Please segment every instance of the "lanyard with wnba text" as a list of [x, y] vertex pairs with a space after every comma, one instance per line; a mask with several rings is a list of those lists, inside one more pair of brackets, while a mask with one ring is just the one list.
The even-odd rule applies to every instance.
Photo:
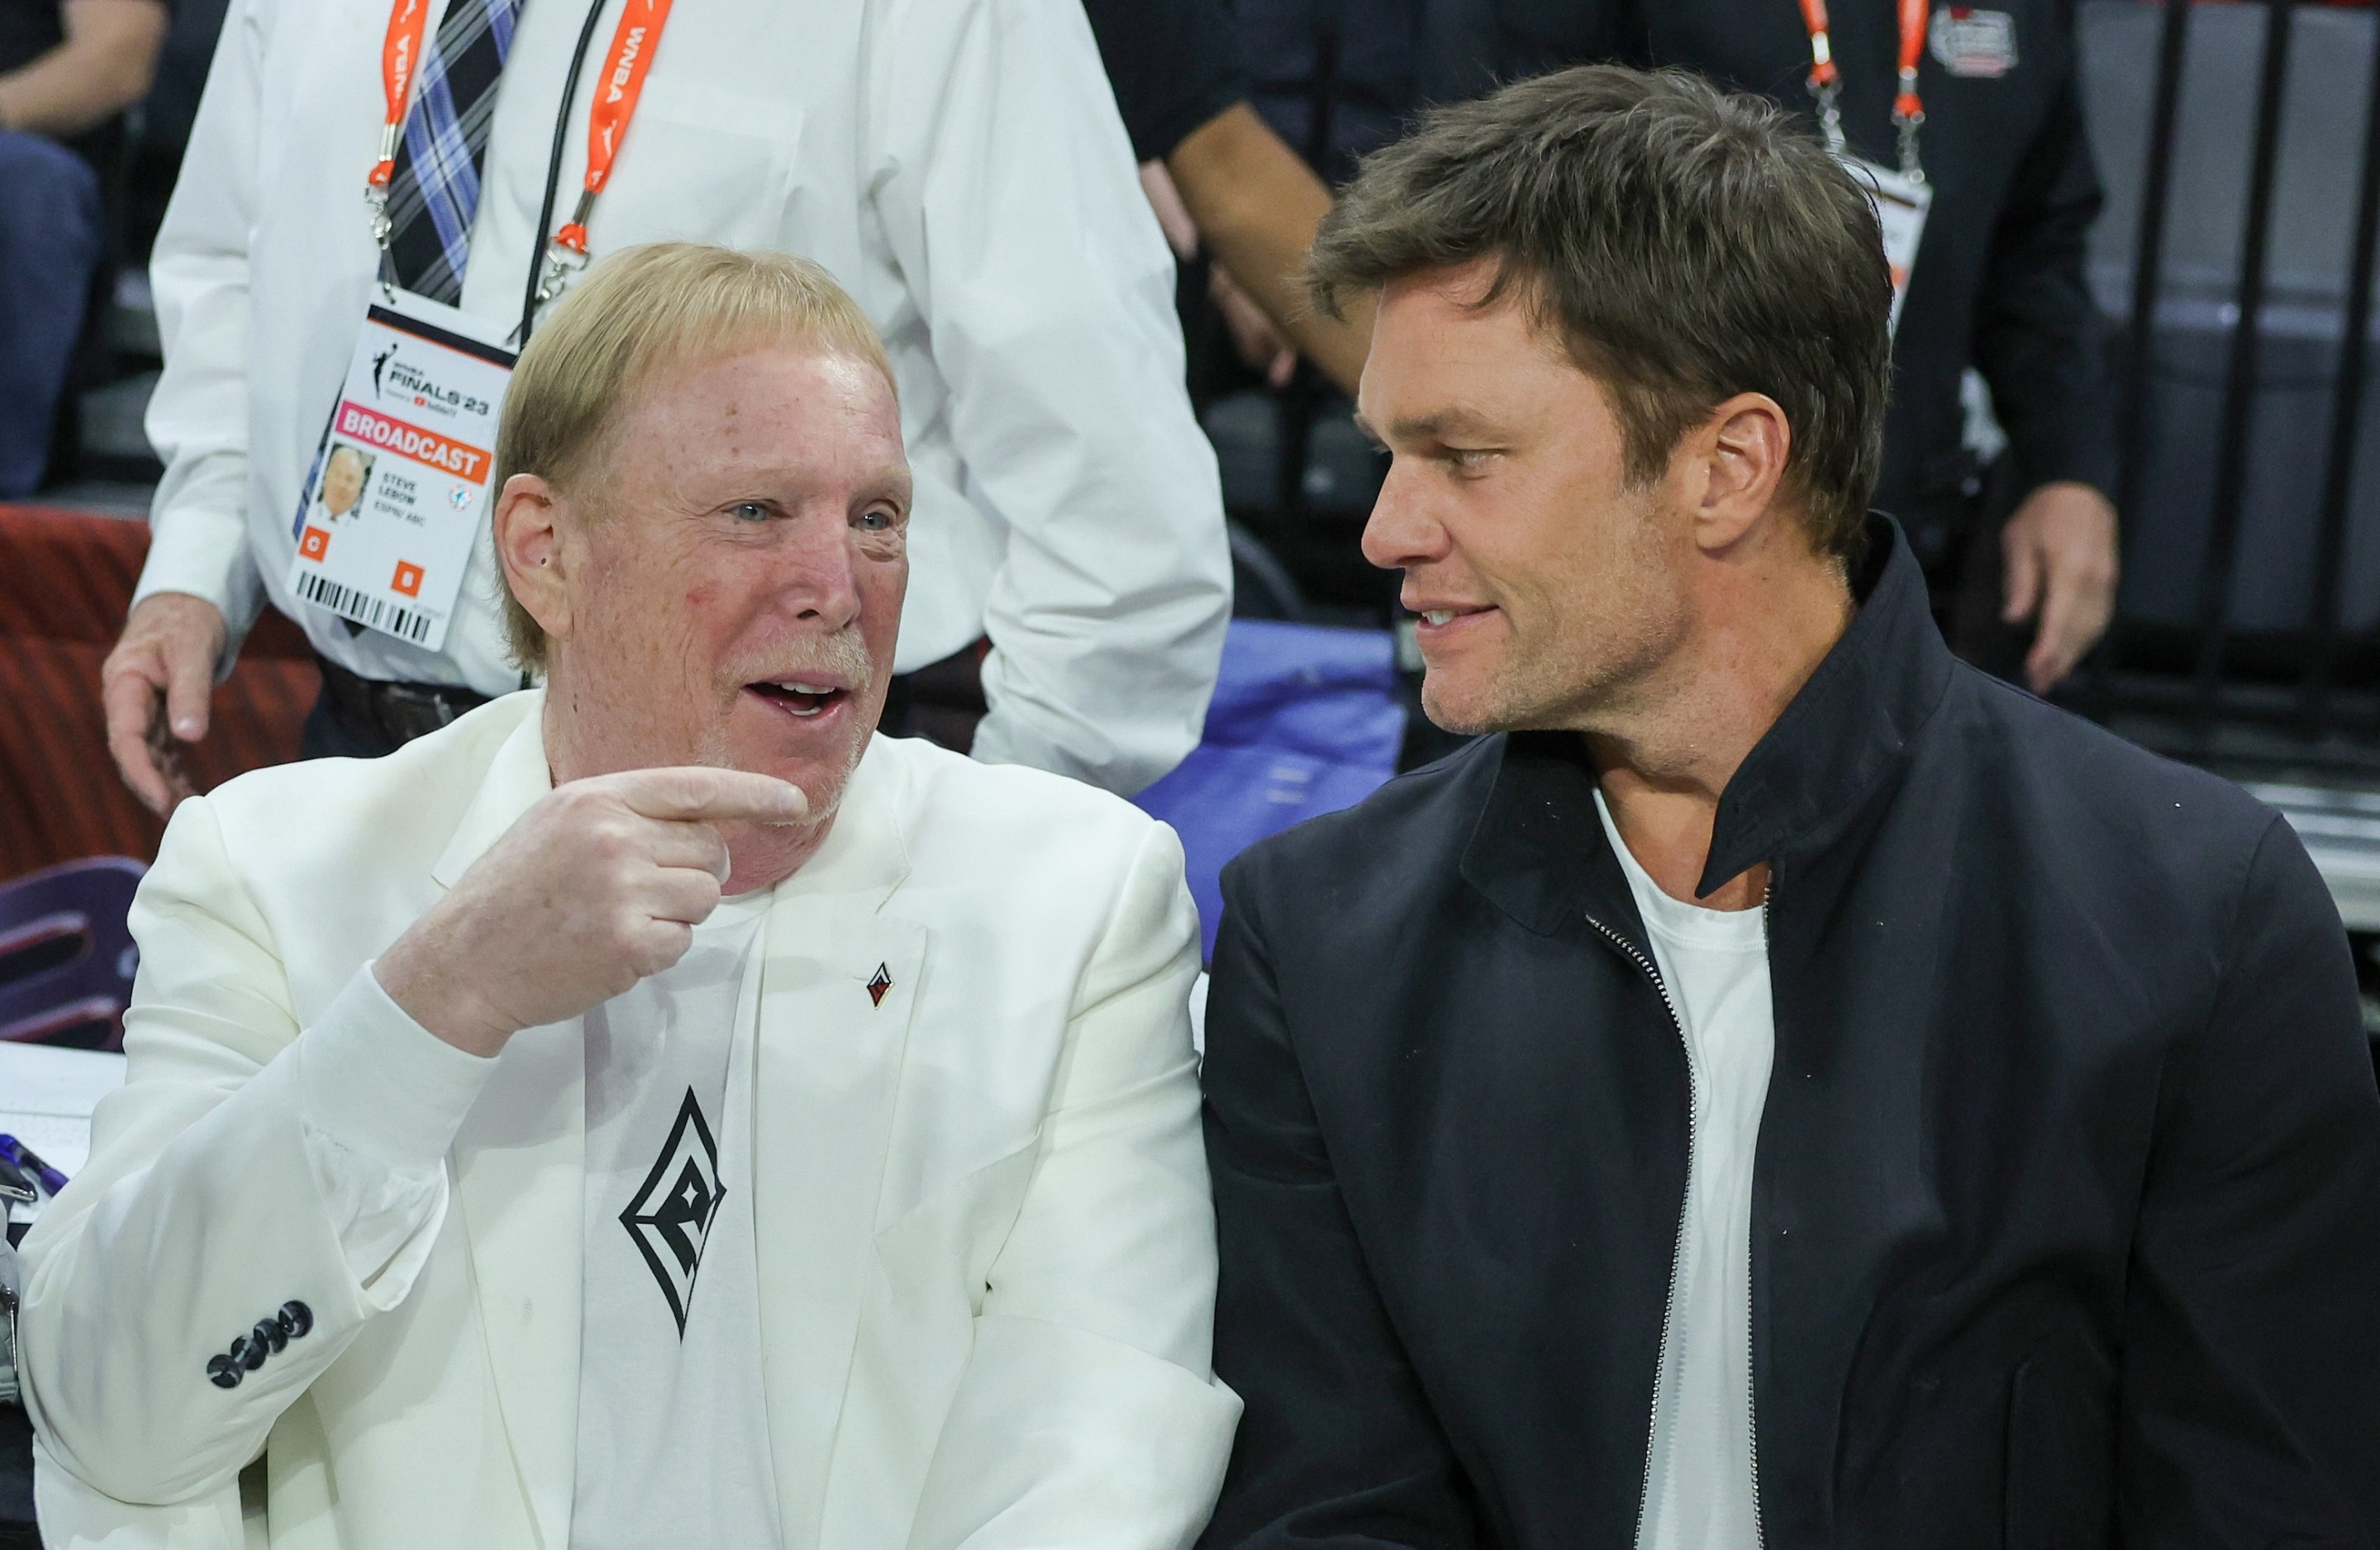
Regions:
[[[1918, 135], [1925, 115], [1917, 88], [1918, 69], [1928, 17], [1928, 0], [1896, 0], [1899, 24], [1898, 86], [1891, 118], [1898, 132], [1900, 174], [1914, 184], [1925, 181], [1918, 155]], [[1830, 150], [1840, 155], [1846, 150], [1839, 105], [1840, 77], [1832, 54], [1826, 0], [1800, 0], [1814, 61], [1806, 84], [1818, 107], [1821, 127]]]
[[586, 224], [597, 197], [603, 189], [638, 105], [640, 93], [674, 0], [626, 0], [615, 28], [603, 70], [594, 89], [589, 113], [587, 164], [580, 194], [570, 218], [557, 229], [545, 252], [535, 300], [540, 306], [557, 297], [589, 260]]
[[378, 157], [368, 176], [366, 193], [374, 243], [385, 253], [392, 227], [386, 208], [397, 142], [411, 99], [411, 91], [425, 33], [430, 0], [395, 0], [384, 37], [382, 59], [385, 111]]
[[[595, 198], [604, 188], [628, 128], [672, 6], [672, 0], [625, 0], [590, 104], [587, 164], [582, 191], [571, 217], [555, 233], [545, 253], [535, 298], [541, 304], [556, 297], [589, 259], [586, 227]], [[430, 8], [430, 0], [395, 0], [383, 42], [382, 60], [385, 111], [378, 158], [368, 176], [366, 194], [374, 241], [385, 252], [393, 227], [386, 208], [397, 142], [411, 102]]]

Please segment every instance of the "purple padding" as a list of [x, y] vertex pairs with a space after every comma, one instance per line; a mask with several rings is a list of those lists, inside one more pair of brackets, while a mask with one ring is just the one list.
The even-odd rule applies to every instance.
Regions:
[[1205, 953], [1210, 960], [1220, 918], [1220, 873], [1226, 863], [1253, 842], [1312, 817], [1354, 805], [1392, 776], [1405, 729], [1405, 713], [1395, 694], [1393, 637], [1388, 633], [1235, 619], [1229, 627], [1220, 674], [1200, 745], [1174, 771], [1139, 794], [1137, 805], [1175, 828], [1184, 845], [1189, 883], [1199, 912]]
[[0, 1041], [67, 1044], [106, 1049], [121, 1048], [122, 1021], [138, 959], [126, 917], [145, 866], [128, 857], [102, 857], [61, 864], [0, 884]]

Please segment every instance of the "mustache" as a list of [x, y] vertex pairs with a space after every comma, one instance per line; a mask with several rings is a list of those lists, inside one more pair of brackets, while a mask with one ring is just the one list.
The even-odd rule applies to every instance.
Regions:
[[810, 671], [839, 677], [856, 692], [865, 689], [873, 677], [873, 660], [865, 640], [856, 627], [845, 627], [832, 635], [797, 637], [771, 651], [764, 658], [745, 665], [736, 677], [739, 684], [788, 677]]

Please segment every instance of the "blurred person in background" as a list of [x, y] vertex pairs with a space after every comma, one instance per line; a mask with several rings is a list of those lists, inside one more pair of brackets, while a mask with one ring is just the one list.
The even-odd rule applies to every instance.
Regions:
[[[1344, 13], [1292, 0], [1240, 0], [1235, 19], [1257, 80], [1257, 104], [1290, 144], [1319, 147], [1334, 182], [1393, 131], [1401, 110], [1479, 97], [1501, 83], [1579, 62], [1683, 67], [1819, 118], [1818, 91], [1834, 92], [1846, 151], [1891, 173], [1903, 164], [1897, 103], [1923, 114], [1908, 144], [1932, 198], [1899, 318], [1879, 506], [1903, 522], [1954, 649], [1982, 666], [2046, 693], [2103, 634], [2113, 607], [2118, 559], [2112, 396], [2083, 272], [2084, 240], [2102, 197], [2084, 133], [2068, 6], [2063, 0], [2002, 0], [1995, 7], [1929, 6], [1926, 0], [1676, 0], [1655, 6], [1637, 0], [1366, 0]], [[1971, 367], [1979, 374], [2008, 444], [1993, 462], [1981, 459], [1962, 384]]]
[[89, 309], [91, 285], [106, 250], [103, 180], [122, 153], [121, 113], [146, 93], [170, 17], [164, 0], [0, 0], [0, 498], [26, 495], [42, 482], [58, 406]]
[[[1026, 763], [1129, 793], [1166, 772], [1197, 741], [1229, 613], [1230, 569], [1214, 459], [1189, 410], [1169, 263], [1078, 0], [875, 0], [816, 13], [747, 0], [662, 13], [647, 0], [460, 0], [388, 18], [419, 28], [419, 87], [391, 112], [382, 30], [297, 0], [241, 0], [225, 30], [152, 267], [165, 363], [147, 427], [167, 468], [152, 508], [152, 546], [122, 639], [103, 674], [111, 745], [127, 782], [161, 812], [188, 792], [174, 750], [204, 734], [210, 685], [268, 602], [304, 625], [326, 678], [305, 753], [379, 755], [523, 681], [503, 641], [491, 555], [478, 544], [438, 650], [301, 601], [290, 586], [298, 503], [383, 262], [394, 284], [495, 335], [525, 333], [539, 268], [575, 206], [592, 255], [662, 236], [805, 253], [847, 285], [886, 338], [917, 476], [913, 581], [887, 728], [904, 731], [917, 670], [952, 665], [989, 703], [941, 732], [984, 761]], [[591, 108], [640, 68], [601, 193], [583, 197]], [[381, 251], [362, 196], [379, 154], [391, 230]]]
[[1212, 256], [1209, 293], [1245, 357], [1279, 388], [1302, 353], [1352, 395], [1370, 337], [1367, 307], [1336, 319], [1314, 310], [1304, 293], [1305, 258], [1331, 197], [1323, 183], [1252, 107], [1231, 18], [1219, 0], [1084, 0], [1151, 202], [1177, 256], [1187, 262], [1203, 248]]

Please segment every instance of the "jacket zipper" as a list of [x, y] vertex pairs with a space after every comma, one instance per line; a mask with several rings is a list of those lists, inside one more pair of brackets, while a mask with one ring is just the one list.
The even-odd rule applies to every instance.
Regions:
[[[1618, 932], [1591, 914], [1584, 918], [1642, 972], [1660, 998], [1688, 1063], [1689, 1087], [1688, 1132], [1689, 1157], [1688, 1197], [1695, 1152], [1700, 1082], [1682, 1019], [1656, 964]], [[1648, 1506], [1654, 1464], [1653, 1448], [1658, 1429], [1659, 1386], [1666, 1372], [1681, 1270], [1690, 1227], [1687, 1200], [1682, 1199], [1680, 1221], [1675, 1240], [1657, 1359], [1655, 1393], [1648, 1429], [1640, 1499], [1639, 1534]]]
[[[1755, 1550], [1765, 1550], [1765, 1529], [1760, 1493], [1759, 1451], [1756, 1412], [1756, 1365], [1754, 1359], [1755, 1294], [1753, 1265], [1755, 1251], [1747, 1225], [1745, 1294], [1747, 1374], [1747, 1454], [1753, 1497]], [[1772, 863], [1762, 905], [1764, 961], [1767, 960], [1772, 938], [1773, 903], [1778, 886], [1776, 866]], [[1773, 1081], [1775, 1018], [1772, 989], [1772, 1077]], [[1756, 1178], [1757, 1133], [1755, 1130], [1754, 1156]]]
[[[1589, 914], [1585, 919], [1642, 972], [1659, 997], [1688, 1062], [1689, 1088], [1688, 1135], [1689, 1151], [1689, 1194], [1697, 1132], [1700, 1082], [1682, 1018], [1656, 964], [1614, 929]], [[1680, 1274], [1691, 1221], [1682, 1200], [1680, 1223], [1675, 1241], [1659, 1343], [1657, 1351], [1656, 1393], [1650, 1419], [1640, 1496], [1640, 1532], [1645, 1511], [1648, 1508], [1653, 1462], [1653, 1435], [1658, 1427], [1658, 1387], [1666, 1369]], [[1753, 1496], [1755, 1545], [1765, 1547], [1765, 1526], [1760, 1499], [1756, 1396], [1747, 1384], [1747, 1431], [1748, 1462]], [[1749, 1362], [1752, 1346], [1752, 1246], [1746, 1242], [1746, 1348]], [[1776, 881], [1773, 869], [1763, 904], [1764, 951], [1768, 941]]]

